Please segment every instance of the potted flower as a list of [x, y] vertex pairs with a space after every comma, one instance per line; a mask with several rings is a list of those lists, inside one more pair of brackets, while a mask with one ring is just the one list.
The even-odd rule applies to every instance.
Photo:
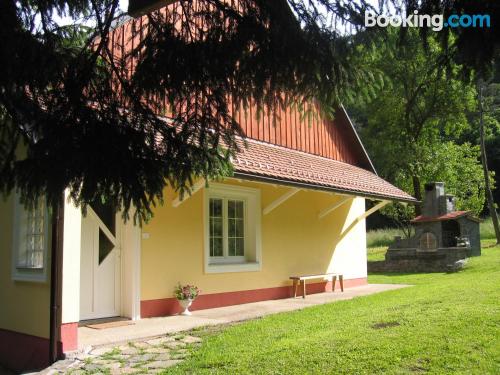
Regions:
[[179, 303], [183, 309], [182, 315], [191, 315], [189, 308], [195, 298], [199, 295], [200, 291], [196, 286], [192, 285], [182, 285], [179, 283], [175, 289], [174, 293]]

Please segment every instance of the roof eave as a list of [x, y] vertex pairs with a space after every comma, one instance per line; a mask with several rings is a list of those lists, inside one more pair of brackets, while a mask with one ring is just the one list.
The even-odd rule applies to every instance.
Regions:
[[375, 200], [385, 200], [393, 202], [401, 202], [413, 204], [418, 204], [419, 202], [414, 198], [410, 199], [399, 197], [389, 196], [382, 194], [374, 194], [362, 192], [355, 190], [351, 190], [332, 187], [311, 183], [302, 182], [278, 178], [245, 172], [234, 171], [233, 177], [251, 181], [276, 184], [293, 187], [330, 192], [355, 196]]
[[416, 223], [414, 224], [422, 223], [437, 222], [444, 221], [453, 220], [461, 218], [466, 217], [470, 220], [475, 221], [481, 223], [483, 220], [475, 216], [473, 212], [469, 210], [470, 211], [466, 211], [459, 215], [452, 217], [445, 217], [445, 215], [440, 216], [436, 217], [428, 217], [430, 218], [425, 217], [421, 219], [417, 218], [410, 220], [410, 223]]

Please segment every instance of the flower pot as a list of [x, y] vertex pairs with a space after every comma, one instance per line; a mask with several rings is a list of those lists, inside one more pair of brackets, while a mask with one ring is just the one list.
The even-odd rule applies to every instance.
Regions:
[[189, 310], [189, 308], [192, 304], [193, 300], [191, 299], [188, 299], [184, 300], [178, 300], [183, 310], [183, 312], [181, 312], [181, 315], [186, 315], [188, 316], [192, 314]]

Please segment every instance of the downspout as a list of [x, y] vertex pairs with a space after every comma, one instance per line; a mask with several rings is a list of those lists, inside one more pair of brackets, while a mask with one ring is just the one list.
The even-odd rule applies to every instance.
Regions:
[[63, 249], [64, 212], [64, 211], [64, 192], [59, 200], [53, 209], [52, 226], [51, 263], [50, 292], [50, 330], [49, 353], [49, 363], [51, 364], [55, 362], [59, 359], [62, 352], [60, 345], [61, 339], [60, 335], [61, 319], [62, 289], [62, 271]]

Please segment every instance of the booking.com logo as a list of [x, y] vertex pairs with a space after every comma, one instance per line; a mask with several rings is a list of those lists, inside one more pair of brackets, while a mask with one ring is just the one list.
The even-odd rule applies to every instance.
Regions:
[[412, 13], [404, 17], [392, 15], [379, 15], [372, 11], [367, 11], [365, 14], [365, 27], [372, 27], [376, 26], [383, 27], [391, 26], [398, 27], [428, 27], [435, 31], [439, 31], [446, 27], [455, 28], [460, 27], [464, 28], [475, 27], [491, 27], [490, 14], [483, 15], [477, 14], [471, 15], [465, 14], [461, 15], [455, 14], [450, 15], [445, 22], [443, 15], [435, 14], [437, 15], [419, 14], [416, 10]]

